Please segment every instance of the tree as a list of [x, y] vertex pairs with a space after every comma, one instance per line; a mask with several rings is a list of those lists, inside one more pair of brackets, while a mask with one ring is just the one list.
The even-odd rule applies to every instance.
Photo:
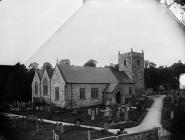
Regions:
[[53, 68], [52, 64], [48, 62], [45, 62], [42, 67], [44, 69], [49, 69]]
[[38, 69], [38, 66], [39, 64], [35, 62], [32, 62], [31, 64], [30, 62], [29, 69], [33, 69], [34, 70]]
[[84, 65], [86, 67], [96, 67], [97, 61], [92, 59], [88, 60]]

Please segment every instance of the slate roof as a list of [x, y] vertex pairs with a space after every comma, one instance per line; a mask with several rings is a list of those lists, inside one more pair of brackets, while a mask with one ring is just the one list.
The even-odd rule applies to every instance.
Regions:
[[117, 71], [111, 70], [112, 72], [118, 80], [120, 83], [133, 83], [132, 79], [127, 75], [125, 71]]
[[115, 73], [117, 72], [113, 72], [108, 68], [95, 67], [91, 67], [73, 66], [66, 66], [58, 65], [59, 68], [61, 73], [64, 78], [64, 80], [68, 83], [131, 83], [131, 79], [127, 76], [125, 72], [121, 72], [121, 74]]
[[92, 67], [73, 66], [65, 66], [59, 65], [59, 68], [64, 78], [67, 83], [116, 83], [118, 82], [116, 78], [108, 68]]
[[48, 69], [46, 69], [47, 72], [50, 79], [51, 79], [54, 71], [54, 69], [52, 68]]
[[36, 70], [40, 79], [41, 80], [44, 73], [44, 70], [42, 69], [38, 69]]
[[109, 92], [109, 93], [113, 92], [113, 91], [117, 85], [117, 83], [113, 83], [109, 84], [105, 89], [104, 92]]

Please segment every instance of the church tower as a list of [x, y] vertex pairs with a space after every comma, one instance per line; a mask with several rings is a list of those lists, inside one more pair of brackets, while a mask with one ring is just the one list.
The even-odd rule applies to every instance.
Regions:
[[120, 54], [120, 52], [118, 52], [118, 59], [119, 71], [125, 71], [133, 81], [135, 84], [135, 91], [136, 95], [139, 95], [144, 94], [144, 63], [144, 53], [142, 49], [142, 53], [135, 52], [134, 53], [132, 49], [131, 48], [131, 52]]

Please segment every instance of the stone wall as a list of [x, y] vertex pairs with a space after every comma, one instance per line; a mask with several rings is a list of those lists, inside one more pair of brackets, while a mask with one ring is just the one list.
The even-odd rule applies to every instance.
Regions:
[[[144, 92], [144, 53], [142, 52], [143, 53], [138, 53], [131, 51], [132, 52], [121, 54], [119, 52], [118, 56], [118, 60], [119, 68], [120, 71], [124, 71], [131, 77], [135, 84], [135, 89], [137, 94], [143, 94]], [[126, 65], [124, 65], [124, 61], [126, 61]], [[139, 64], [138, 66], [138, 62], [139, 60]]]
[[[66, 84], [65, 93], [66, 108], [76, 108], [80, 107], [91, 106], [101, 104], [103, 103], [103, 92], [105, 88], [108, 85], [106, 84]], [[99, 90], [99, 97], [96, 99], [92, 99], [91, 96], [91, 88], [98, 88]], [[83, 100], [80, 99], [80, 88], [85, 88], [85, 99]]]
[[[50, 86], [51, 88], [51, 82], [46, 70], [45, 69], [41, 82], [41, 96], [46, 103], [50, 103], [50, 89], [51, 91]], [[43, 81], [46, 77], [48, 85], [48, 94], [46, 95], [43, 94]]]
[[[64, 79], [61, 74], [60, 71], [57, 66], [56, 67], [53, 74], [51, 81], [51, 103], [55, 104], [57, 106], [61, 107], [65, 107], [65, 83]], [[59, 100], [55, 100], [55, 87], [59, 87]]]
[[[33, 79], [31, 87], [32, 85], [32, 100], [33, 102], [33, 98], [36, 97], [36, 98], [40, 97], [41, 88], [40, 90], [41, 87], [40, 83], [40, 79], [37, 72], [36, 71]], [[35, 94], [35, 82], [37, 82], [38, 86], [38, 94]]]

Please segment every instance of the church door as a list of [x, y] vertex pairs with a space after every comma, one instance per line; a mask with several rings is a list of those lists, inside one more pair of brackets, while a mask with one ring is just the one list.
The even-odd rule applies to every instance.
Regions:
[[121, 104], [121, 93], [119, 92], [117, 92], [116, 97], [116, 102], [117, 104]]

